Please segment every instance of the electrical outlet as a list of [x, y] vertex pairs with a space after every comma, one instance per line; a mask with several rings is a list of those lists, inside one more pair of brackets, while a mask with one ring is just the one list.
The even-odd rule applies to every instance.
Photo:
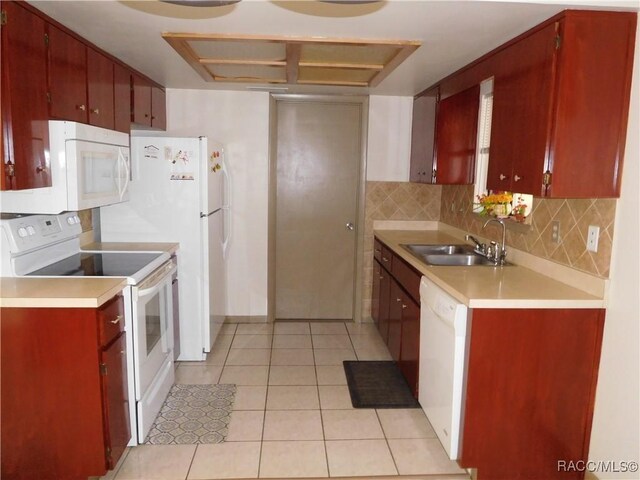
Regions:
[[587, 250], [593, 252], [597, 252], [600, 228], [599, 226], [590, 225], [588, 228], [587, 241]]
[[551, 223], [551, 239], [553, 243], [560, 243], [560, 222], [557, 220]]

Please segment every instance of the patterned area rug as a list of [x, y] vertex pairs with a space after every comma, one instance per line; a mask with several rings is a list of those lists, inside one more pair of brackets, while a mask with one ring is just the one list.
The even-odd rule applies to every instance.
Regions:
[[171, 389], [144, 443], [149, 444], [212, 444], [224, 442], [227, 435], [229, 422], [236, 390], [236, 385], [215, 385], [211, 384], [199, 385], [176, 384]]

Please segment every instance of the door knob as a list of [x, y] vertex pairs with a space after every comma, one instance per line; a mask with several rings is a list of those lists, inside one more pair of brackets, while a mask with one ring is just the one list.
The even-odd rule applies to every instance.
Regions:
[[354, 229], [354, 224], [350, 222], [347, 222], [345, 226], [347, 230], [353, 231]]

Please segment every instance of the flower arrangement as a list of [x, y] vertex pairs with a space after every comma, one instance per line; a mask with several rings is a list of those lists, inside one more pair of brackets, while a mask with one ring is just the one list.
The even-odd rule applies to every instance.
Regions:
[[513, 195], [508, 192], [499, 192], [494, 194], [484, 195], [479, 195], [477, 205], [482, 208], [477, 212], [482, 215], [502, 217], [507, 217], [512, 210], [511, 207], [511, 203], [513, 199]]

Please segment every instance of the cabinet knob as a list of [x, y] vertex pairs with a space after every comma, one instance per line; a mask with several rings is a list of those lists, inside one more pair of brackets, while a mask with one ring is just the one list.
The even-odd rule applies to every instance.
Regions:
[[155, 120], [157, 118], [155, 116], [151, 116], [151, 120]]
[[150, 115], [148, 114], [144, 114], [145, 119], [146, 118], [149, 118]]
[[83, 111], [86, 111], [86, 105], [82, 104], [78, 105], [77, 104], [76, 109]]
[[402, 309], [406, 309], [407, 307], [407, 305], [403, 304], [402, 305]]
[[45, 166], [37, 166], [36, 169], [36, 173], [41, 173], [46, 171], [47, 169], [47, 167]]
[[110, 321], [110, 323], [115, 324], [119, 323], [122, 318], [122, 315], [117, 315], [115, 319]]
[[400, 303], [398, 302], [401, 302], [401, 298], [397, 298], [396, 301], [396, 302]]
[[383, 280], [381, 279], [385, 278], [383, 276], [379, 276], [379, 279]]
[[390, 260], [385, 257], [382, 257], [382, 259], [384, 262], [388, 262]]
[[507, 176], [506, 176], [502, 174], [500, 174], [499, 177], [500, 180], [504, 180], [507, 179]]
[[99, 114], [99, 109], [97, 108], [95, 109], [91, 109], [90, 112], [97, 115]]
[[515, 176], [514, 174], [514, 181], [517, 182], [523, 178], [521, 177], [516, 174]]

